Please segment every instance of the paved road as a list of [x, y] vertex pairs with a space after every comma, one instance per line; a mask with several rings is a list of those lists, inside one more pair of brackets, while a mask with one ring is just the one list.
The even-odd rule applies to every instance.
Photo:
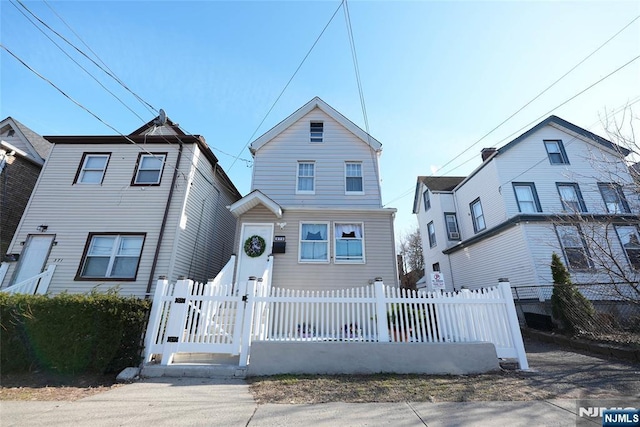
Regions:
[[[0, 426], [93, 426], [246, 426], [255, 427], [278, 426], [533, 426], [576, 426], [576, 399], [583, 397], [597, 398], [613, 393], [628, 396], [624, 403], [640, 408], [640, 366], [566, 351], [551, 344], [528, 342], [526, 346], [532, 371], [524, 374], [561, 395], [573, 398], [523, 402], [488, 402], [440, 403], [418, 402], [357, 404], [336, 403], [308, 405], [255, 404], [245, 381], [192, 378], [158, 378], [141, 381], [73, 402], [44, 402], [0, 401]], [[597, 422], [585, 425], [601, 425]]]

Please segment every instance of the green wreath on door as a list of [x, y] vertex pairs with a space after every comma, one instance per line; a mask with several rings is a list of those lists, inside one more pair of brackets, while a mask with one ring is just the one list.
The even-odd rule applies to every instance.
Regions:
[[262, 236], [254, 235], [248, 238], [247, 238], [244, 244], [244, 250], [247, 255], [251, 257], [257, 257], [261, 256], [264, 252], [266, 248], [266, 243]]

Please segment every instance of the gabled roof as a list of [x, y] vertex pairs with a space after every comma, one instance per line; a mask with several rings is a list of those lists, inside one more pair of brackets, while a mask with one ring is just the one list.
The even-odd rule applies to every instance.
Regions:
[[503, 153], [543, 127], [549, 125], [555, 124], [594, 142], [623, 155], [625, 157], [630, 154], [630, 150], [613, 143], [587, 130], [573, 124], [561, 118], [554, 115], [552, 115], [524, 133], [497, 150], [498, 154]]
[[274, 201], [259, 190], [254, 190], [246, 196], [227, 207], [234, 216], [238, 217], [258, 205], [261, 204], [273, 213], [277, 218], [281, 218], [283, 213], [281, 206]]
[[377, 152], [382, 150], [382, 144], [325, 102], [318, 97], [315, 97], [293, 113], [254, 141], [250, 144], [249, 149], [253, 155], [263, 146], [315, 108], [318, 108], [335, 120]]
[[414, 198], [413, 213], [418, 213], [418, 205], [420, 198], [420, 189], [422, 183], [432, 192], [450, 192], [461, 182], [465, 179], [465, 177], [459, 176], [443, 176], [439, 177], [429, 176], [418, 176]]
[[164, 124], [160, 124], [160, 117], [158, 116], [132, 132], [128, 136], [139, 135], [186, 135], [186, 133], [181, 130], [178, 124], [173, 122], [167, 117]]
[[[41, 166], [51, 150], [52, 144], [42, 137], [12, 117], [8, 117], [0, 122], [0, 135], [5, 135], [11, 129], [15, 132], [14, 136], [18, 136], [24, 147], [13, 147], [19, 149], [20, 154]], [[4, 145], [12, 145], [8, 138], [3, 137]]]

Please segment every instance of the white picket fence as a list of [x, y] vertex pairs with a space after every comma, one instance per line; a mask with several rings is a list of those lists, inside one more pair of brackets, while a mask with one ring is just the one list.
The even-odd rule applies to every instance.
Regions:
[[174, 354], [181, 352], [220, 353], [240, 355], [240, 366], [246, 366], [249, 361], [251, 342], [255, 340], [313, 342], [339, 341], [345, 343], [371, 342], [430, 343], [492, 342], [499, 358], [516, 358], [521, 369], [529, 369], [509, 282], [503, 282], [492, 288], [459, 291], [454, 293], [410, 291], [384, 285], [381, 279], [368, 287], [327, 291], [305, 291], [275, 288], [271, 286], [271, 269], [273, 261], [270, 257], [262, 279], [251, 278], [248, 282], [234, 284], [199, 284], [186, 280], [177, 282], [173, 287], [159, 281], [147, 337], [146, 360], [151, 361], [155, 355], [162, 354], [162, 364], [170, 364]]

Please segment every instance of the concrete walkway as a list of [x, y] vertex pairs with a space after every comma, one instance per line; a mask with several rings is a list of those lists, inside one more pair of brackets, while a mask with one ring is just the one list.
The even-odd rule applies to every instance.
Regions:
[[482, 426], [492, 425], [519, 426], [575, 426], [575, 400], [516, 402], [416, 403], [382, 403], [360, 404], [332, 403], [312, 405], [284, 405], [276, 404], [256, 405], [245, 382], [241, 380], [231, 380], [184, 378], [153, 378], [120, 387], [106, 392], [73, 402], [0, 401], [0, 423], [3, 427], [18, 426], [48, 427], [65, 426], [249, 426], [253, 427], [274, 426]]

